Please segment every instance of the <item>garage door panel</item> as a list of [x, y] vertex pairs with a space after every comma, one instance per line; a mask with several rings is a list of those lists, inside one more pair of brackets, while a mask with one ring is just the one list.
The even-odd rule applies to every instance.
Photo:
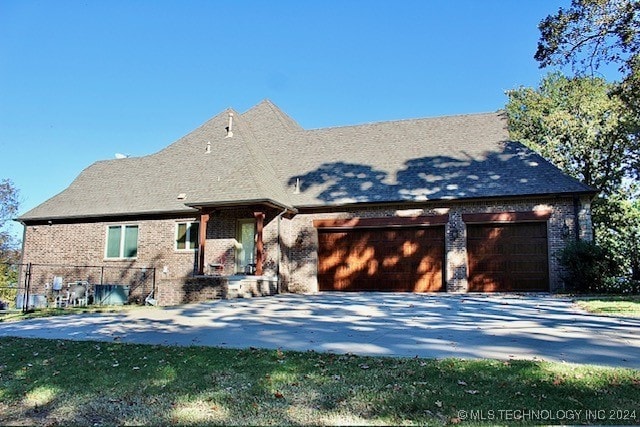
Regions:
[[518, 282], [514, 282], [512, 291], [527, 292], [540, 292], [539, 284], [537, 280], [527, 279], [524, 278]]
[[318, 229], [318, 281], [320, 290], [360, 291], [364, 290], [422, 292], [440, 291], [444, 289], [442, 270], [444, 262], [444, 226], [419, 228], [351, 230], [347, 231]]
[[548, 291], [548, 263], [547, 232], [546, 223], [479, 224], [467, 226], [467, 240], [469, 275], [469, 290], [485, 292], [504, 291]]
[[491, 272], [500, 272], [505, 271], [509, 269], [509, 262], [502, 256], [498, 254], [490, 254], [492, 255], [485, 254], [484, 259], [474, 259], [474, 261], [469, 263], [470, 271], [482, 272], [484, 273]]
[[546, 261], [535, 260], [528, 257], [513, 257], [520, 260], [511, 260], [506, 266], [507, 270], [512, 272], [512, 275], [528, 273], [530, 272], [535, 273], [546, 268]]
[[469, 291], [476, 292], [487, 292], [504, 291], [504, 286], [502, 289], [497, 285], [501, 278], [500, 274], [488, 274], [486, 275], [480, 275], [476, 277], [474, 281], [469, 283]]
[[424, 257], [420, 262], [416, 269], [414, 264], [412, 270], [422, 274], [429, 272], [439, 272], [442, 268], [442, 264], [440, 260], [436, 258], [432, 257]]
[[546, 234], [546, 228], [540, 227], [535, 223], [531, 224], [522, 224], [522, 226], [512, 229], [512, 233], [514, 237], [527, 238], [537, 238], [546, 239], [547, 235]]

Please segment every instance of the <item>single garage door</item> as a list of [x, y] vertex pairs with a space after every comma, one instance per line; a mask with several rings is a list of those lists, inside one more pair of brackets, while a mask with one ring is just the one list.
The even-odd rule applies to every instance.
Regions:
[[490, 292], [531, 291], [549, 291], [549, 283], [547, 237], [547, 226], [545, 222], [534, 222], [530, 223], [488, 224], [467, 225], [467, 245], [469, 265], [469, 291]]
[[350, 229], [318, 229], [319, 244], [318, 259], [318, 281], [320, 291], [383, 291], [406, 292], [433, 292], [445, 290], [442, 271], [444, 262], [444, 226], [432, 226], [419, 228], [371, 229], [362, 228]]

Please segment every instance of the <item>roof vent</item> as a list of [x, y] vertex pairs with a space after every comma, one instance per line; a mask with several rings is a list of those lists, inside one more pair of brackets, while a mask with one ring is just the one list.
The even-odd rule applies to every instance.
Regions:
[[227, 133], [226, 137], [229, 138], [233, 137], [233, 133], [232, 129], [233, 125], [233, 113], [230, 112], [229, 114], [229, 118], [228, 125], [226, 128]]
[[186, 199], [186, 193], [181, 193], [179, 194], [178, 194], [177, 198], [178, 200], [182, 200]]
[[211, 152], [211, 143], [209, 140], [206, 145], [205, 153], [208, 154]]
[[296, 178], [296, 181], [294, 190], [294, 194], [300, 194], [300, 178]]

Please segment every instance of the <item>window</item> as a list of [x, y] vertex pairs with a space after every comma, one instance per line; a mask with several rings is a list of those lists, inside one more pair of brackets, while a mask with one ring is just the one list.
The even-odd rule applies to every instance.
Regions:
[[107, 232], [106, 258], [137, 258], [138, 238], [138, 225], [117, 225], [115, 226], [109, 226]]
[[198, 245], [199, 229], [199, 223], [195, 222], [186, 222], [182, 223], [177, 223], [176, 232], [176, 250], [192, 250], [196, 249]]

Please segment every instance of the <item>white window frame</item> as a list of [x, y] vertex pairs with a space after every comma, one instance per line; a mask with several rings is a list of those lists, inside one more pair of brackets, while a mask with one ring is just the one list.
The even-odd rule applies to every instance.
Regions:
[[[140, 228], [138, 224], [112, 224], [106, 226], [105, 235], [105, 247], [104, 254], [105, 260], [133, 260], [137, 259], [138, 252], [139, 246], [139, 234]], [[138, 232], [136, 243], [136, 257], [124, 257], [125, 233], [126, 227], [136, 227]], [[109, 230], [116, 227], [120, 227], [121, 232], [120, 237], [119, 248], [119, 252], [118, 257], [108, 257], [109, 241]]]
[[[199, 242], [199, 233], [200, 221], [180, 221], [175, 223], [174, 249], [175, 251], [182, 252], [193, 252], [198, 250]], [[178, 248], [179, 226], [182, 224], [186, 224], [185, 239], [185, 248], [182, 249]], [[193, 224], [198, 224], [198, 231], [193, 249], [189, 247], [191, 242], [190, 237], [190, 231]]]

